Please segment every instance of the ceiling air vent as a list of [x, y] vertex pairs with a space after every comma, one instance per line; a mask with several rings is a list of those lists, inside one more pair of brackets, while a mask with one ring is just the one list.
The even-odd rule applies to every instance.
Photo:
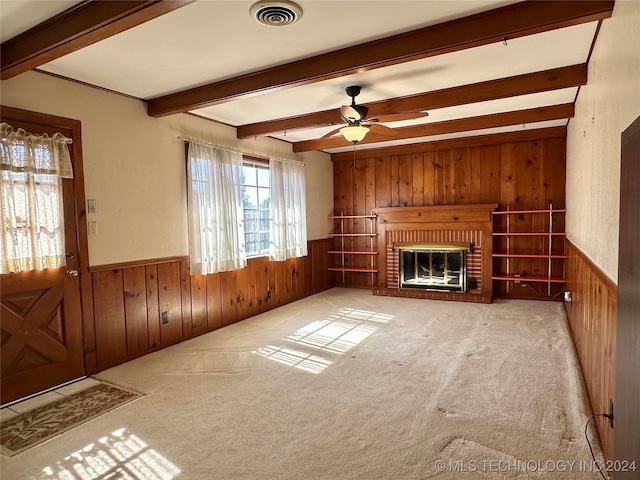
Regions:
[[284, 26], [292, 24], [299, 20], [303, 13], [302, 8], [298, 5], [290, 1], [283, 0], [279, 1], [264, 1], [253, 4], [250, 9], [250, 15], [262, 24], [270, 26]]

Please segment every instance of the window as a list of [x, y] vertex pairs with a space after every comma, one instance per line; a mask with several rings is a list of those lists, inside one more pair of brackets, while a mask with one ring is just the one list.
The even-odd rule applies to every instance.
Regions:
[[72, 142], [58, 134], [52, 137], [31, 135], [20, 129], [14, 132], [13, 127], [2, 123], [2, 134], [0, 192], [2, 207], [2, 262], [0, 266], [0, 273], [17, 272], [50, 268], [59, 268], [65, 264], [64, 247], [64, 234], [62, 200], [62, 178], [72, 178], [70, 157], [66, 144]]
[[268, 166], [250, 162], [244, 162], [242, 173], [242, 195], [244, 218], [244, 229], [245, 249], [247, 257], [267, 255], [269, 251], [270, 207], [271, 200], [270, 171]]
[[289, 258], [307, 256], [306, 217], [306, 196], [304, 184], [304, 165], [300, 162], [271, 158], [268, 163], [250, 161], [238, 151], [195, 140], [190, 140], [187, 153], [190, 256], [190, 270], [192, 275], [203, 275], [245, 268], [247, 258], [268, 255], [271, 260], [283, 261]]

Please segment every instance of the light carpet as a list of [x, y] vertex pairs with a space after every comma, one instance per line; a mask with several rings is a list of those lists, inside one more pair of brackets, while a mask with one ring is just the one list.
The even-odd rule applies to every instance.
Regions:
[[235, 479], [368, 479], [597, 479], [583, 432], [590, 409], [561, 303], [499, 300], [490, 305], [372, 296], [369, 291], [337, 288], [313, 296], [100, 373], [96, 377], [144, 393], [146, 397], [11, 458], [2, 459], [2, 480], [56, 478]]

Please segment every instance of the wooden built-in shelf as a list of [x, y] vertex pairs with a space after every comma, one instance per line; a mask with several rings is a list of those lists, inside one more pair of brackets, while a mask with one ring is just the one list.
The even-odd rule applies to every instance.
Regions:
[[378, 271], [377, 269], [373, 269], [354, 267], [344, 267], [338, 266], [336, 267], [330, 267], [327, 269], [331, 271], [346, 272], [350, 272], [371, 273], [377, 273]]
[[543, 210], [515, 210], [495, 211], [491, 213], [494, 215], [500, 215], [521, 214], [529, 214], [552, 213], [566, 213], [566, 209], [550, 209], [546, 210], [542, 209]]
[[331, 237], [374, 237], [378, 235], [375, 233], [332, 233], [328, 235]]
[[566, 236], [566, 232], [494, 232], [493, 235], [496, 236], [553, 236]]
[[499, 275], [491, 277], [493, 280], [512, 281], [523, 283], [531, 282], [544, 283], [565, 283], [565, 277], [540, 277], [518, 276], [505, 276]]
[[[378, 253], [375, 243], [377, 235], [377, 215], [372, 213], [368, 215], [346, 215], [342, 213], [339, 215], [331, 215], [327, 218], [337, 220], [335, 227], [336, 231], [328, 235], [339, 240], [339, 245], [335, 246], [336, 250], [329, 250], [329, 254], [339, 255], [339, 265], [328, 267], [329, 271], [342, 272], [343, 282], [346, 282], [345, 272], [366, 273], [370, 273], [372, 286], [376, 284], [374, 275], [379, 271], [376, 267], [376, 257]], [[354, 262], [349, 261], [347, 257], [351, 255], [355, 255], [360, 256], [361, 260]], [[350, 220], [364, 219], [363, 225], [358, 225]], [[356, 226], [361, 231], [353, 231]], [[364, 241], [356, 241], [360, 238], [364, 238]], [[359, 264], [362, 266], [354, 266], [353, 263]]]
[[[564, 261], [567, 257], [564, 253], [564, 242], [562, 246], [562, 253], [552, 253], [554, 240], [560, 238], [563, 243], [567, 233], [563, 231], [554, 231], [554, 215], [566, 213], [566, 209], [554, 209], [551, 203], [549, 209], [531, 210], [515, 210], [495, 211], [491, 214], [495, 216], [505, 216], [506, 231], [492, 233], [493, 237], [504, 238], [502, 245], [507, 250], [502, 252], [494, 252], [491, 256], [495, 259], [504, 259], [503, 267], [506, 271], [500, 272], [494, 272], [491, 280], [522, 283], [547, 283], [547, 297], [552, 298], [552, 284], [565, 284]], [[511, 215], [524, 215], [527, 214], [548, 216], [548, 226], [536, 231], [511, 231]], [[511, 262], [522, 262], [528, 259], [541, 259], [546, 260], [547, 276], [529, 276], [511, 272], [514, 266]], [[544, 238], [540, 241], [528, 245], [534, 247], [533, 253], [512, 253], [512, 249], [522, 251], [519, 238]], [[552, 276], [553, 266], [553, 261], [562, 262], [562, 277]], [[534, 223], [532, 219], [532, 225], [541, 225], [547, 222]], [[506, 287], [508, 294], [510, 288], [508, 283]], [[515, 269], [520, 268], [515, 263]], [[549, 241], [544, 242], [545, 236]], [[520, 267], [521, 271], [526, 271]]]
[[338, 251], [336, 250], [332, 250], [327, 252], [329, 254], [339, 254], [360, 255], [378, 255], [378, 251], [344, 251], [340, 250]]
[[566, 255], [546, 254], [513, 254], [499, 253], [495, 253], [491, 256], [498, 258], [528, 258], [551, 259], [566, 259], [567, 257]]

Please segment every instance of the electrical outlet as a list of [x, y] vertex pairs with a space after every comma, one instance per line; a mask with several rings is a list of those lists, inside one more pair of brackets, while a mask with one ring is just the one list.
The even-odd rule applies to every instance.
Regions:
[[91, 236], [98, 236], [98, 225], [96, 221], [89, 221], [88, 224], [88, 235]]
[[87, 209], [88, 213], [97, 213], [98, 211], [97, 200], [95, 199], [87, 199]]
[[161, 313], [161, 321], [163, 325], [169, 323], [168, 313], [169, 312], [165, 311]]
[[609, 421], [610, 428], [613, 428], [614, 424], [614, 404], [612, 400], [610, 398], [609, 403], [609, 412], [607, 417]]

